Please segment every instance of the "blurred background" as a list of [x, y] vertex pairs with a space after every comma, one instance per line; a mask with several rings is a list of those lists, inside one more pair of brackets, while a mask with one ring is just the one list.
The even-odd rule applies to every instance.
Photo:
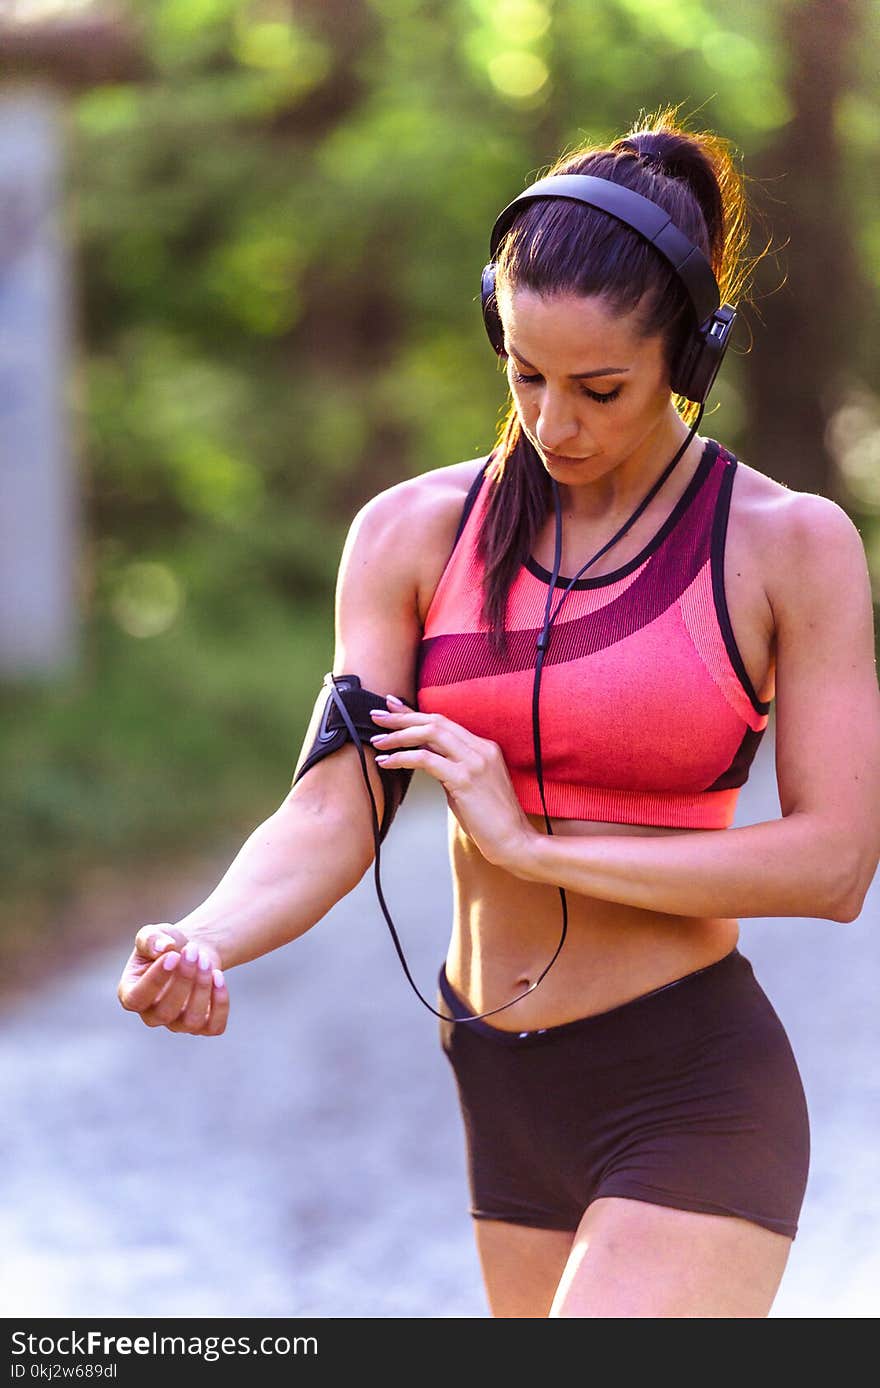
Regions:
[[[755, 250], [772, 241], [702, 429], [787, 486], [835, 498], [857, 521], [880, 597], [880, 406], [876, 345], [880, 243], [878, 86], [880, 11], [865, 0], [433, 0], [0, 0], [0, 974], [20, 997], [87, 947], [115, 940], [121, 968], [132, 926], [189, 910], [253, 827], [284, 799], [320, 677], [332, 665], [332, 592], [341, 546], [356, 509], [398, 479], [489, 452], [507, 392], [480, 321], [478, 282], [496, 212], [570, 144], [621, 135], [642, 112], [678, 102], [691, 123], [731, 138], [741, 153], [757, 214]], [[112, 994], [119, 971], [106, 964], [102, 985]]]

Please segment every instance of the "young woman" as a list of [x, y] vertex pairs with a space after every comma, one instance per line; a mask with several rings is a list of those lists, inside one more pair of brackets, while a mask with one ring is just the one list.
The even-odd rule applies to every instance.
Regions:
[[[858, 530], [831, 500], [789, 490], [688, 428], [672, 393], [697, 324], [684, 273], [627, 222], [583, 202], [552, 196], [522, 203], [496, 250], [494, 300], [513, 402], [501, 439], [489, 457], [448, 466], [383, 490], [356, 515], [340, 560], [334, 674], [356, 673], [364, 689], [402, 696], [371, 716], [379, 732], [365, 767], [380, 816], [418, 769], [443, 784], [451, 813], [455, 924], [438, 996], [441, 1038], [456, 1077], [466, 1130], [475, 1232], [491, 1309], [496, 1317], [764, 1317], [771, 1308], [794, 1236], [808, 1172], [809, 1130], [801, 1080], [783, 1027], [737, 946], [739, 917], [807, 916], [852, 922], [877, 868], [880, 723], [869, 578]], [[118, 988], [121, 1002], [149, 1025], [205, 1036], [222, 1033], [230, 1006], [223, 971], [301, 936], [364, 876], [376, 849], [359, 750], [349, 741], [302, 772], [328, 702], [317, 703], [290, 795], [248, 841], [212, 895], [178, 924], [142, 927]], [[721, 140], [686, 133], [667, 115], [610, 145], [569, 154], [550, 173], [589, 174], [650, 198], [710, 263], [725, 302], [741, 289], [745, 224], [741, 183]], [[780, 820], [728, 828], [775, 695]], [[532, 715], [537, 641], [552, 599], [563, 603], [542, 658], [537, 751]]]

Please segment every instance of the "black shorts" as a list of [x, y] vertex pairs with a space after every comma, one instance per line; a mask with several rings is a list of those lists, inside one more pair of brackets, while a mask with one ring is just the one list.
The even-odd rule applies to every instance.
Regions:
[[[686, 1210], [741, 1217], [794, 1239], [809, 1170], [809, 1121], [801, 1078], [783, 1025], [743, 955], [736, 949], [718, 962], [607, 1011], [535, 1032], [508, 1032], [483, 1021], [461, 1024], [440, 1021], [441, 1043], [454, 1071], [465, 1128], [472, 1217], [573, 1232], [591, 1201], [602, 1196], [621, 1196]], [[473, 1015], [450, 986], [443, 967], [438, 1007], [459, 1018]]]

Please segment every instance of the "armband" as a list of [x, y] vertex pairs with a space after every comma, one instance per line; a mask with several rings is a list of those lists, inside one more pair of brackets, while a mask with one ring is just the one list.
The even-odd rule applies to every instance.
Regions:
[[[381, 727], [371, 719], [370, 710], [374, 708], [388, 709], [385, 698], [362, 688], [360, 678], [354, 675], [333, 676], [329, 671], [323, 680], [324, 685], [332, 684], [343, 703], [356, 733], [366, 741]], [[320, 760], [353, 739], [329, 689], [317, 735], [302, 765], [294, 777], [292, 786]], [[383, 842], [408, 789], [413, 773], [413, 768], [387, 769], [377, 766], [384, 792], [384, 810], [379, 832], [379, 842]], [[408, 708], [414, 707], [405, 700]]]

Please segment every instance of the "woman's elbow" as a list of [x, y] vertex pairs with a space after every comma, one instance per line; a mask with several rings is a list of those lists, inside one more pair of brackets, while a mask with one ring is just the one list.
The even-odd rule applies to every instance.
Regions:
[[824, 918], [838, 923], [851, 923], [857, 920], [861, 914], [863, 908], [864, 900], [858, 901], [851, 899], [846, 902], [835, 906]]
[[841, 923], [851, 923], [856, 921], [862, 914], [868, 894], [876, 873], [878, 861], [876, 854], [872, 854], [868, 861], [863, 857], [843, 874], [833, 901], [833, 909], [828, 918]]

